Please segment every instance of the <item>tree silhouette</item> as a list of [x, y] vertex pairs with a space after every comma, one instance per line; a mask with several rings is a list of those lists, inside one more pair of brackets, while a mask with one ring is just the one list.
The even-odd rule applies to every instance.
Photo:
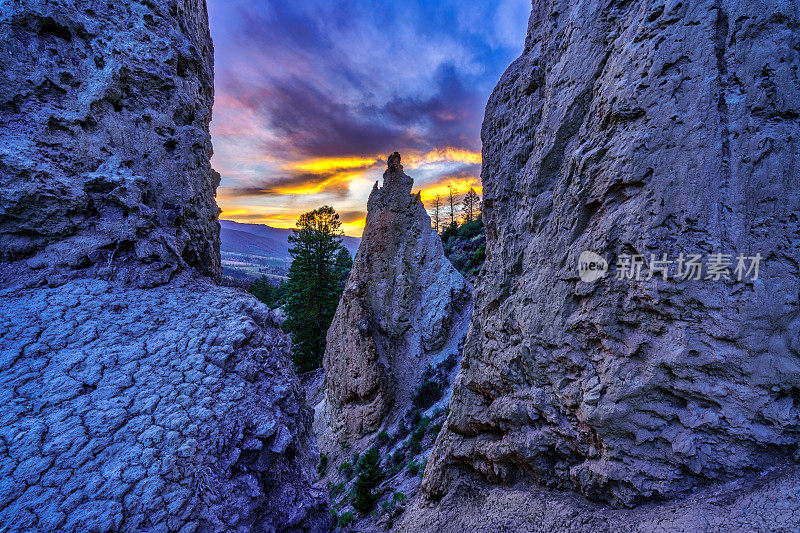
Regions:
[[433, 215], [433, 221], [435, 230], [438, 234], [440, 231], [440, 213], [441, 197], [437, 194], [434, 199]]
[[471, 187], [463, 199], [463, 206], [465, 222], [468, 223], [474, 220], [480, 212], [480, 198], [477, 194], [474, 188]]

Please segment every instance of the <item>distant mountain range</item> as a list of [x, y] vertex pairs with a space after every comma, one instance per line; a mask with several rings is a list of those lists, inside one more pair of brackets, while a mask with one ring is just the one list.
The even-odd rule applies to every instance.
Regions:
[[[286, 276], [291, 260], [288, 238], [292, 233], [291, 229], [274, 228], [266, 225], [241, 223], [221, 219], [221, 250], [223, 269], [223, 274], [243, 281], [258, 279], [262, 274], [278, 280]], [[354, 257], [360, 244], [361, 238], [345, 236], [342, 242]]]

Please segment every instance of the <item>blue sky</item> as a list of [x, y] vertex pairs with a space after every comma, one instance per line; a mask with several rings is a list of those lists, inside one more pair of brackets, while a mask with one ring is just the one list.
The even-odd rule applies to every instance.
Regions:
[[360, 235], [368, 193], [385, 168], [385, 159], [393, 150], [401, 151], [405, 168], [426, 202], [452, 184], [461, 192], [474, 185], [480, 192], [480, 126], [487, 98], [506, 66], [521, 53], [530, 9], [530, 0], [405, 2], [352, 0], [327, 2], [297, 0], [289, 2], [231, 0], [208, 0], [210, 24], [215, 46], [216, 74], [216, 100], [211, 130], [216, 154], [211, 162], [223, 177], [218, 194], [223, 218], [291, 228], [300, 213], [327, 204], [340, 211], [347, 234]]

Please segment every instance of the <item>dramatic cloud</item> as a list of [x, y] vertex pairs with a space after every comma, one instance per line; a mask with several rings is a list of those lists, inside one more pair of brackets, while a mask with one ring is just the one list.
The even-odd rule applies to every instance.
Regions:
[[530, 4], [528, 0], [506, 0], [488, 5], [477, 0], [426, 2], [412, 0], [400, 3], [387, 0], [260, 2], [209, 0], [209, 13], [216, 51], [216, 102], [211, 130], [216, 151], [213, 163], [223, 176], [218, 198], [224, 217], [252, 221], [257, 217], [274, 225], [291, 226], [299, 213], [329, 203], [345, 214], [350, 230], [357, 233], [369, 191], [384, 169], [387, 154], [401, 150], [405, 167], [426, 199], [443, 189], [480, 187], [480, 128], [485, 100], [502, 71], [521, 51]]

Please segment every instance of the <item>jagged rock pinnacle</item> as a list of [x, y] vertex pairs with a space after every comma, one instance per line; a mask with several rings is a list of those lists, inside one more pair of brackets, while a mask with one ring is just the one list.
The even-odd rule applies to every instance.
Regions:
[[389, 156], [387, 161], [388, 165], [388, 171], [394, 173], [403, 171], [403, 167], [401, 163], [401, 156], [399, 152], [395, 152]]
[[413, 179], [403, 172], [400, 153], [395, 152], [388, 157], [382, 188], [373, 190], [368, 201], [368, 212], [362, 241], [341, 300], [327, 335], [327, 347], [323, 362], [326, 373], [326, 408], [319, 410], [330, 415], [328, 434], [323, 436], [321, 446], [327, 452], [336, 453], [340, 441], [353, 440], [381, 428], [385, 421], [409, 409], [412, 393], [427, 365], [438, 358], [448, 342], [465, 333], [471, 306], [470, 292], [463, 278], [444, 255], [441, 240], [431, 226], [431, 221], [419, 196], [411, 194]]

